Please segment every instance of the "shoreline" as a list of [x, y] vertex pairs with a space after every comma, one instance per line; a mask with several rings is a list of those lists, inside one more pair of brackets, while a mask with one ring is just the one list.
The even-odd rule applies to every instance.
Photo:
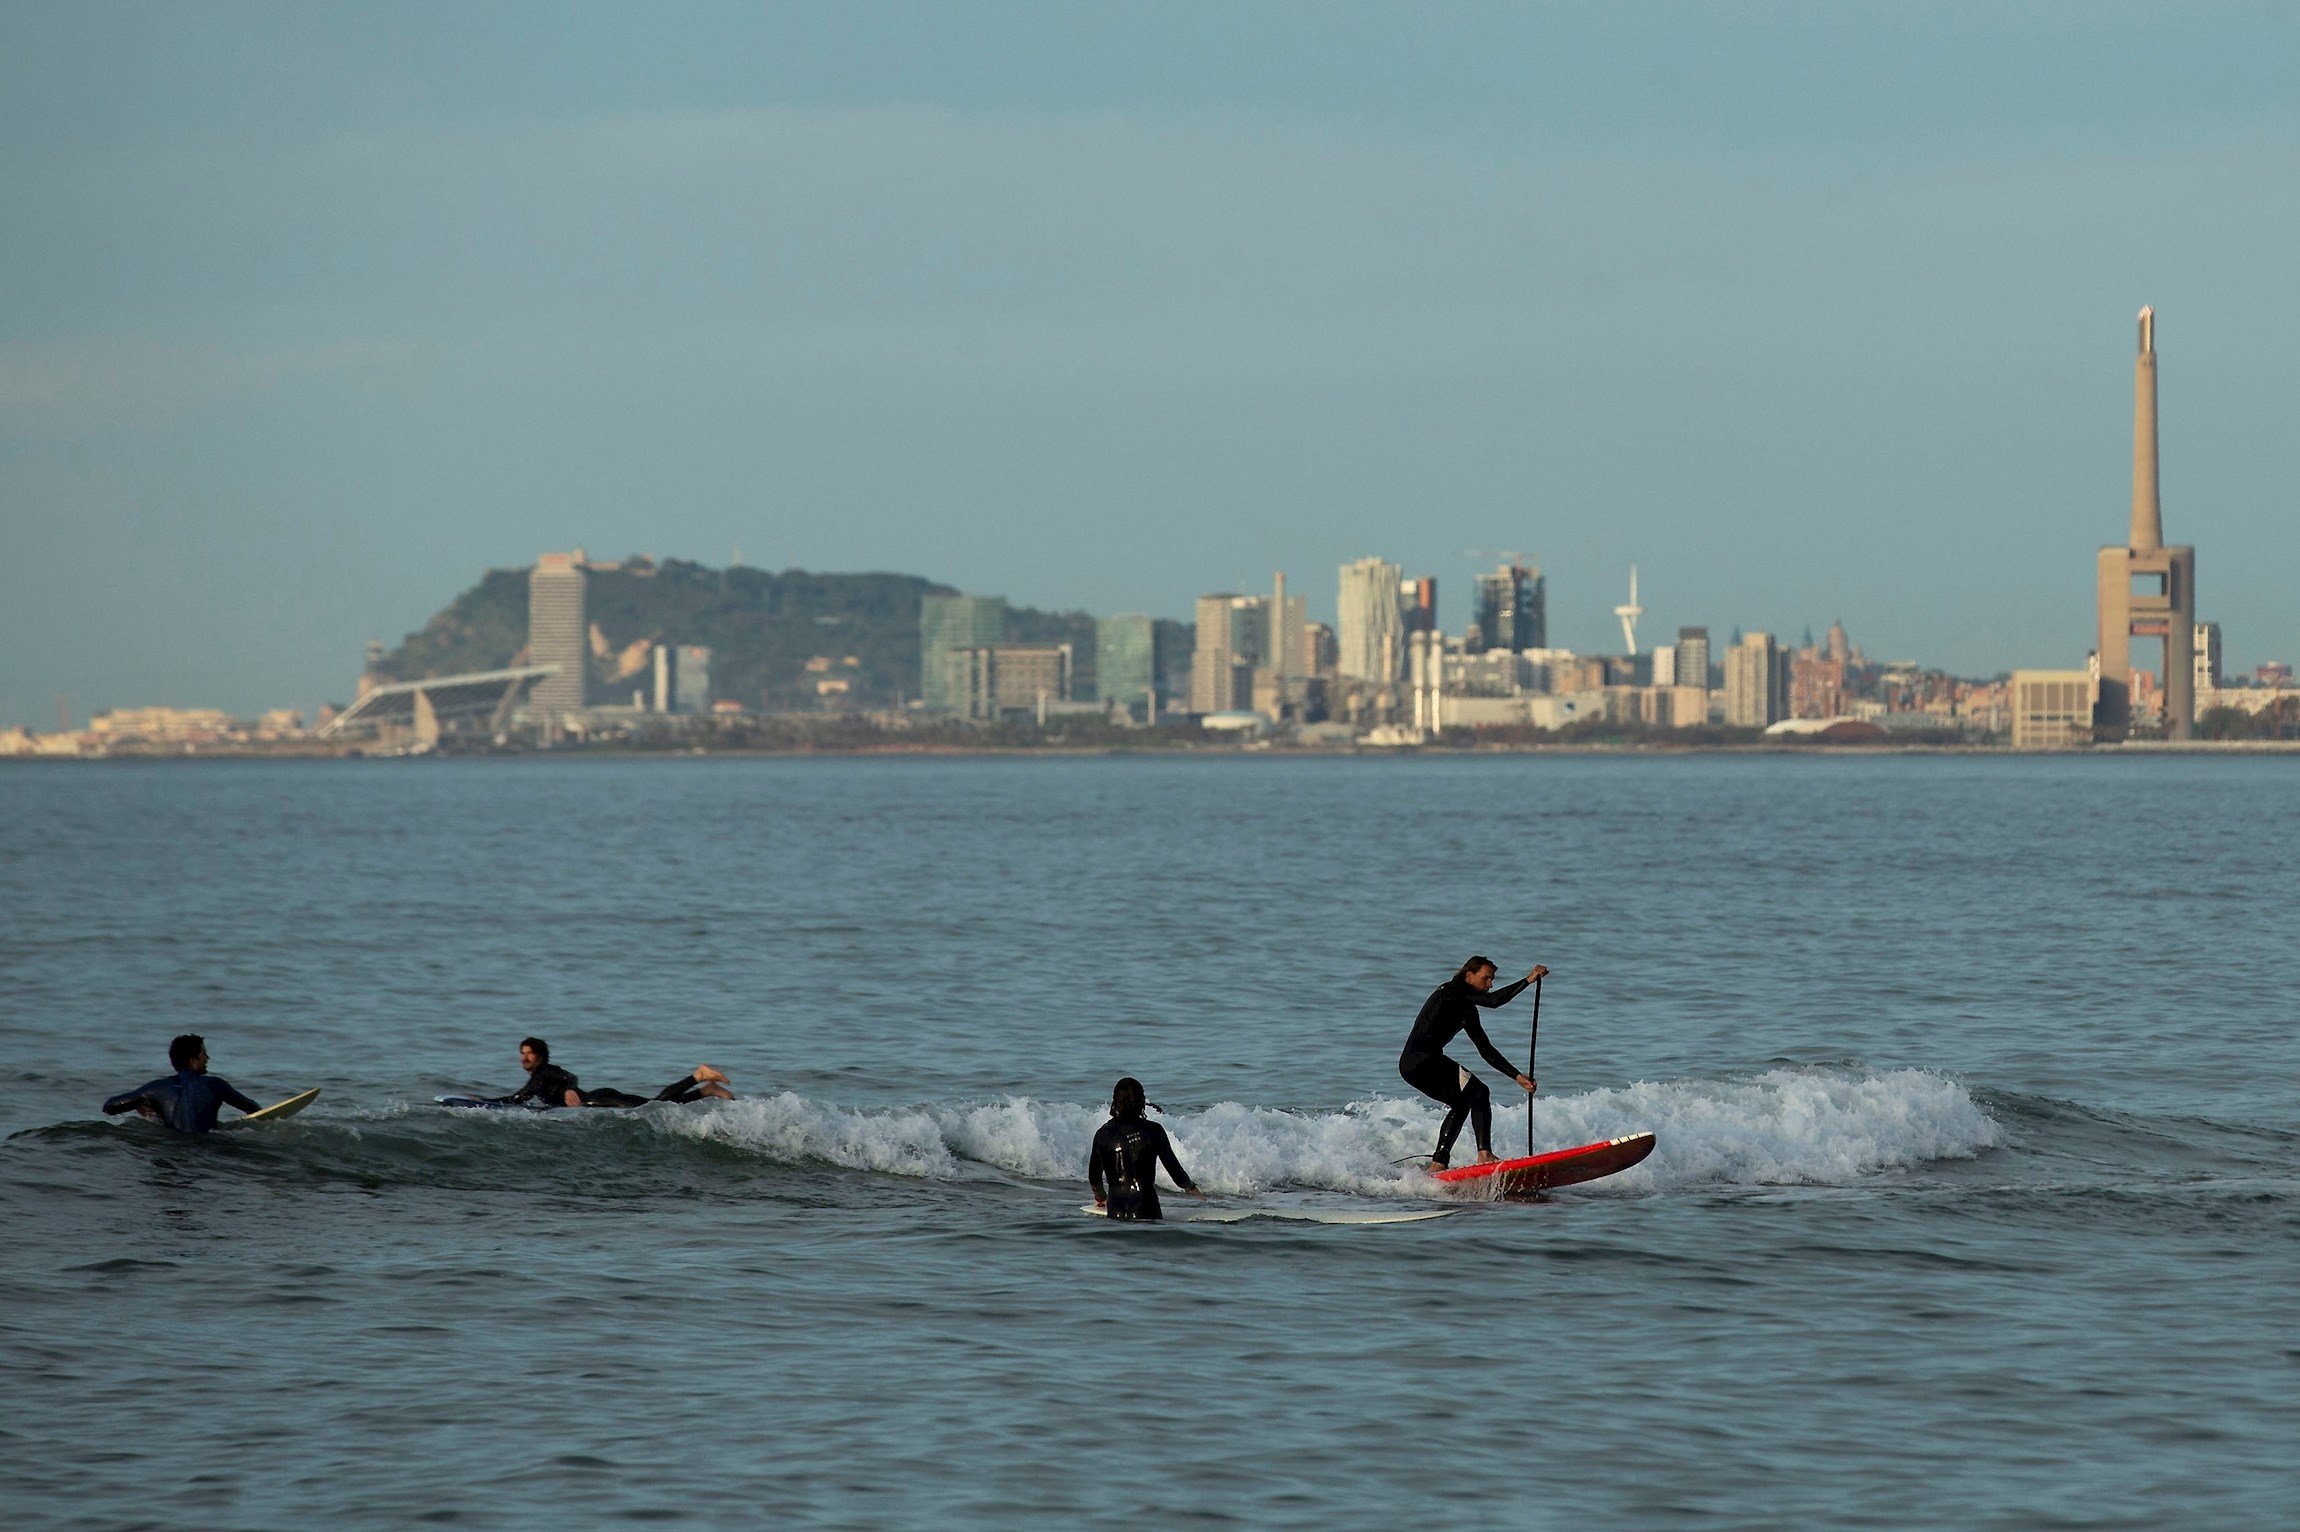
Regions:
[[357, 749], [255, 748], [221, 745], [175, 749], [134, 749], [86, 755], [0, 755], [0, 767], [51, 765], [83, 766], [137, 762], [197, 763], [213, 761], [585, 761], [720, 758], [766, 759], [827, 758], [1157, 758], [1388, 759], [1517, 756], [1634, 757], [1687, 755], [1816, 758], [1953, 757], [2088, 758], [2300, 754], [2300, 740], [2231, 740], [2227, 741], [2140, 741], [2057, 750], [2018, 751], [2008, 745], [1927, 743], [1894, 744], [1582, 742], [1394, 746], [1183, 743], [1168, 745], [1045, 745], [885, 744], [783, 748], [742, 746], [659, 748], [587, 747], [528, 749], [435, 750], [415, 754]]

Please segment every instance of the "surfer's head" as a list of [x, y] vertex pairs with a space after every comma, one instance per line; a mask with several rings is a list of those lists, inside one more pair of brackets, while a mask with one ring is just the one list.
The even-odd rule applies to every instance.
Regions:
[[531, 1071], [549, 1062], [550, 1051], [548, 1043], [543, 1038], [531, 1036], [523, 1039], [519, 1045], [522, 1067]]
[[1496, 974], [1496, 966], [1491, 959], [1480, 955], [1472, 955], [1457, 972], [1458, 979], [1481, 991], [1489, 990]]
[[174, 1037], [169, 1047], [170, 1066], [179, 1071], [190, 1070], [196, 1073], [205, 1073], [207, 1058], [204, 1038], [197, 1034], [185, 1034]]
[[1146, 1102], [1144, 1086], [1134, 1077], [1123, 1077], [1114, 1084], [1109, 1114], [1116, 1119], [1137, 1119], [1145, 1116]]

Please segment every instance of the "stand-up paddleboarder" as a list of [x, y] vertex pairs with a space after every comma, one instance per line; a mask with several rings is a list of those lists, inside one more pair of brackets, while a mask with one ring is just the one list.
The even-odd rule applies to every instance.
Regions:
[[1418, 1090], [1448, 1107], [1430, 1164], [1433, 1171], [1448, 1168], [1453, 1145], [1466, 1116], [1471, 1122], [1478, 1145], [1477, 1164], [1494, 1163], [1497, 1158], [1491, 1147], [1491, 1096], [1484, 1082], [1446, 1056], [1442, 1049], [1463, 1031], [1486, 1061], [1531, 1094], [1536, 1088], [1537, 1080], [1519, 1070], [1487, 1037], [1476, 1011], [1501, 1007], [1549, 970], [1537, 964], [1524, 978], [1495, 990], [1496, 965], [1485, 956], [1472, 956], [1453, 977], [1433, 991], [1421, 1008], [1398, 1061], [1401, 1077]]

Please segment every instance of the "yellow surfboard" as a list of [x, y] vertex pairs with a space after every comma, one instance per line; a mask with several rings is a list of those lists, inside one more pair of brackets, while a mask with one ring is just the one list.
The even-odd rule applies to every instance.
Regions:
[[227, 1125], [236, 1127], [241, 1125], [276, 1121], [295, 1115], [313, 1102], [322, 1092], [315, 1087], [237, 1119]]

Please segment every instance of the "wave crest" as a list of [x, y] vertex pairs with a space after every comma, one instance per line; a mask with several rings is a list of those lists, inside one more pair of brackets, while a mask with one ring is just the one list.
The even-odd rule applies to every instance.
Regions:
[[[1880, 1172], [1977, 1154], [2002, 1143], [2001, 1129], [1959, 1084], [1933, 1072], [1778, 1069], [1737, 1081], [1646, 1082], [1531, 1102], [1535, 1149], [1566, 1147], [1646, 1129], [1658, 1134], [1657, 1150], [1645, 1163], [1604, 1183], [1611, 1190], [1650, 1191], [1729, 1185], [1848, 1185]], [[940, 1179], [994, 1172], [1035, 1179], [1079, 1178], [1101, 1108], [1012, 1097], [986, 1104], [873, 1110], [838, 1107], [787, 1092], [686, 1111], [648, 1112], [646, 1121], [661, 1132], [719, 1143], [780, 1161], [825, 1163], [879, 1173]], [[1426, 1194], [1419, 1171], [1392, 1162], [1428, 1152], [1442, 1113], [1422, 1100], [1380, 1098], [1325, 1114], [1228, 1103], [1162, 1116], [1183, 1163], [1208, 1190], [1239, 1196], [1288, 1186], [1387, 1196]], [[1496, 1110], [1495, 1142], [1504, 1155], [1526, 1140], [1526, 1106]]]

